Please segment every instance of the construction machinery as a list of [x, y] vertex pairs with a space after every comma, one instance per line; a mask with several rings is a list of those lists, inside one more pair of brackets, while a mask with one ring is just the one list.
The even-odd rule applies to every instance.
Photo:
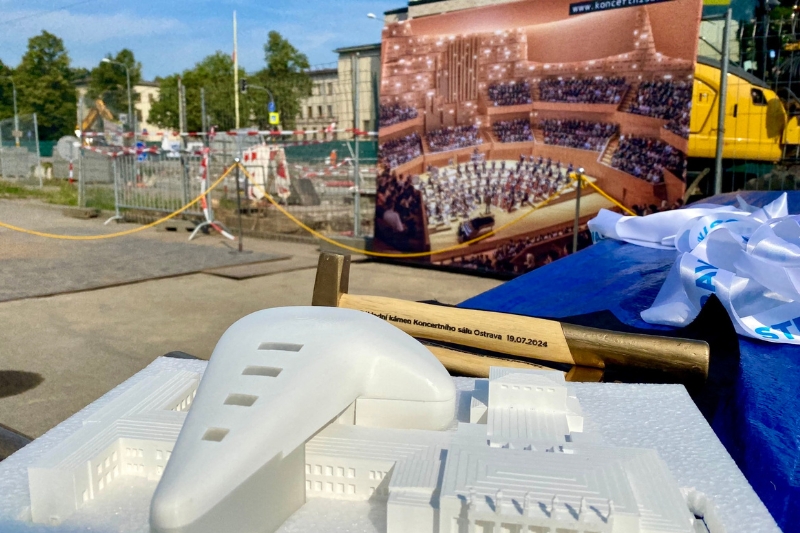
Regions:
[[101, 99], [96, 99], [93, 106], [83, 119], [78, 129], [83, 132], [91, 131], [97, 120], [101, 117], [109, 121], [116, 122], [114, 116]]
[[[782, 88], [779, 95], [763, 81], [740, 68], [730, 65], [728, 70], [723, 159], [729, 160], [777, 163], [787, 159], [796, 160], [800, 154], [800, 101], [789, 88]], [[691, 166], [693, 158], [712, 159], [716, 155], [719, 92], [721, 77], [721, 65], [719, 61], [699, 56], [695, 70], [688, 150]]]

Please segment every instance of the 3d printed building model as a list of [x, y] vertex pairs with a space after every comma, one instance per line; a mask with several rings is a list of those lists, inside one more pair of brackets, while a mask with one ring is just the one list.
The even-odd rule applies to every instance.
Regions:
[[161, 477], [195, 394], [200, 377], [197, 373], [182, 371], [177, 373], [164, 371], [152, 380], [139, 383], [85, 421], [83, 427], [28, 468], [32, 518], [34, 522], [58, 524], [80, 507], [102, 495], [102, 491], [121, 477], [133, 476], [157, 479]]
[[[274, 531], [308, 498], [385, 501], [388, 532], [438, 533], [504, 532], [517, 533], [694, 532], [694, 516], [666, 465], [653, 450], [604, 446], [597, 435], [585, 433], [581, 407], [560, 373], [494, 368], [488, 381], [478, 379], [469, 407], [469, 423], [454, 423], [456, 393], [452, 380], [428, 350], [400, 331], [370, 315], [337, 308], [285, 308], [254, 313], [231, 327], [218, 344], [195, 396], [196, 373], [164, 373], [125, 392], [64, 443], [28, 468], [34, 522], [58, 521], [102, 494], [102, 487], [120, 476], [143, 475], [156, 479], [173, 451], [152, 501], [150, 521], [154, 531]], [[187, 419], [175, 443], [183, 416]]]

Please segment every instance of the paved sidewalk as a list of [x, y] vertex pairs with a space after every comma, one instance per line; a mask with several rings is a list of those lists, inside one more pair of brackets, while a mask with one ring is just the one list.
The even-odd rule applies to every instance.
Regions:
[[[318, 254], [317, 246], [245, 238], [244, 247], [259, 254], [287, 255], [291, 258], [271, 263], [268, 275], [239, 280], [201, 273], [138, 282], [40, 298], [30, 298], [0, 303], [0, 370], [32, 373], [29, 390], [4, 397], [0, 390], [0, 423], [37, 437], [146, 366], [156, 357], [176, 349], [208, 359], [220, 335], [234, 322], [249, 313], [268, 307], [310, 304]], [[476, 277], [364, 261], [351, 266], [351, 293], [382, 295], [412, 300], [436, 299], [453, 304], [497, 286], [500, 282]], [[103, 226], [101, 220], [76, 220], [63, 217], [60, 212], [31, 202], [0, 201], [0, 220], [30, 228], [58, 228], [64, 232], [97, 233], [135, 226], [126, 224]], [[32, 265], [51, 260], [52, 241], [0, 230], [0, 291], [12, 284], [24, 265], [11, 259], [25, 258]], [[185, 242], [189, 234], [147, 230], [129, 238], [124, 248], [134, 262], [142, 250], [150, 249], [153, 242], [175, 246]], [[187, 257], [228, 250], [218, 235], [204, 236], [190, 243]], [[86, 270], [91, 263], [91, 254], [74, 242], [75, 248], [66, 247], [66, 254], [90, 254], [79, 261]]]

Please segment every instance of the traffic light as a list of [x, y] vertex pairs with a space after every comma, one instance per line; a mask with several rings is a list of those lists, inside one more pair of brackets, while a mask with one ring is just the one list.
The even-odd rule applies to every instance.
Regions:
[[246, 94], [247, 92], [247, 87], [248, 83], [246, 79], [241, 79], [240, 82], [240, 91], [242, 94]]

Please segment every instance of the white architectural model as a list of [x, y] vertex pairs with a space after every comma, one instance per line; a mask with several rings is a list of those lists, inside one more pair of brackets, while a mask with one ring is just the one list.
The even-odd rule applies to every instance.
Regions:
[[200, 377], [196, 372], [162, 372], [154, 379], [139, 383], [85, 421], [83, 427], [28, 468], [32, 518], [34, 522], [58, 524], [80, 507], [101, 496], [104, 490], [121, 478], [131, 476], [159, 479], [162, 474], [196, 392]]
[[198, 389], [196, 373], [164, 373], [125, 392], [69, 439], [28, 467], [33, 521], [55, 523], [102, 494], [102, 487], [124, 475], [143, 475], [161, 479], [151, 504], [150, 524], [153, 531], [190, 533], [210, 531], [273, 532], [309, 498], [385, 501], [388, 533], [517, 533], [694, 532], [694, 516], [665, 463], [654, 450], [604, 446], [597, 435], [585, 434], [581, 406], [559, 372], [493, 368], [489, 380], [478, 380], [469, 405], [469, 423], [455, 423], [456, 393], [452, 379], [428, 350], [401, 331], [368, 314], [333, 308], [282, 308], [255, 313], [234, 324], [220, 340]]

